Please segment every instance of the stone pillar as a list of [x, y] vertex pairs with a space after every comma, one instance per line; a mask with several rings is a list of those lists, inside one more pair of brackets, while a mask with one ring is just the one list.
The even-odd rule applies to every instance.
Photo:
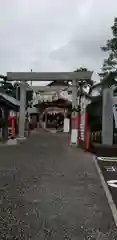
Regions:
[[47, 116], [48, 112], [46, 110], [45, 112], [45, 128], [47, 128]]
[[113, 115], [112, 100], [113, 90], [111, 88], [107, 88], [103, 90], [103, 94], [102, 107], [102, 144], [108, 145], [112, 145], [113, 143]]
[[40, 115], [38, 111], [37, 116], [37, 132], [39, 130], [40, 126]]
[[26, 89], [25, 82], [21, 82], [20, 85], [20, 108], [19, 123], [19, 138], [24, 139], [25, 139], [24, 135], [25, 127], [25, 111], [26, 97]]
[[72, 111], [71, 126], [71, 145], [76, 145], [77, 147], [78, 130], [77, 131], [78, 127], [78, 120], [77, 105], [78, 105], [77, 100], [78, 102], [77, 97], [77, 82], [78, 81], [74, 80], [72, 82]]
[[7, 106], [4, 106], [4, 114], [3, 112], [4, 116], [4, 124], [2, 130], [2, 136], [4, 141], [7, 141], [8, 139], [8, 122], [9, 110]]

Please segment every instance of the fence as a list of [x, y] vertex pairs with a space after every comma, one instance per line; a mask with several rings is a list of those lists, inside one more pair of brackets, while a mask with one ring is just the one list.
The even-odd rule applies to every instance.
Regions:
[[[95, 132], [91, 132], [90, 141], [92, 146], [93, 143], [96, 143], [101, 144], [102, 142], [102, 131], [93, 131]], [[117, 144], [117, 132], [114, 132], [113, 135], [113, 144]]]
[[102, 136], [101, 138], [102, 132], [100, 131], [94, 131], [96, 132], [91, 132], [90, 140], [91, 144], [96, 143], [97, 143], [101, 144], [101, 140]]

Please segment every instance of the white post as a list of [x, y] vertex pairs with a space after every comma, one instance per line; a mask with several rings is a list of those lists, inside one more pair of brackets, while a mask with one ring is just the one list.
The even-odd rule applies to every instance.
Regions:
[[78, 81], [74, 80], [72, 82], [72, 111], [73, 109], [76, 111], [72, 112], [72, 117], [71, 122], [72, 120], [71, 125], [71, 145], [76, 145], [77, 147], [78, 137], [78, 130], [77, 132], [78, 124], [77, 117], [78, 115], [76, 110], [77, 108], [77, 82]]
[[25, 112], [26, 98], [26, 88], [25, 83], [24, 81], [20, 83], [20, 108], [19, 123], [19, 138], [24, 139], [25, 139], [24, 135], [25, 127]]
[[66, 115], [66, 110], [64, 110], [64, 121], [63, 128], [63, 132], [68, 133], [69, 133], [70, 129], [70, 122]]

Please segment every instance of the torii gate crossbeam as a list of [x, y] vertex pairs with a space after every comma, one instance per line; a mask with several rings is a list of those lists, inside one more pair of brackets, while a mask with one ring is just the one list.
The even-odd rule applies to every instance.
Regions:
[[92, 72], [90, 71], [80, 71], [78, 72], [7, 72], [7, 80], [10, 81], [56, 81], [72, 81], [74, 79], [78, 81], [83, 80], [87, 80], [91, 78]]

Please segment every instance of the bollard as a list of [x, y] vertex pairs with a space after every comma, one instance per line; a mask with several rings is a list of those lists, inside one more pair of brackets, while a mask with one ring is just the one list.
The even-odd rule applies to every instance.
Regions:
[[15, 122], [13, 117], [11, 121], [12, 121], [12, 138], [14, 138], [15, 134]]

